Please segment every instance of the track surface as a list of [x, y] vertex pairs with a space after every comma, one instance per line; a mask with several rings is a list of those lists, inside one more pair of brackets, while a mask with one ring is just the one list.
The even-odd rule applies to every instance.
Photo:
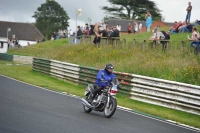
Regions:
[[117, 110], [113, 117], [109, 119], [103, 117], [103, 113], [95, 112], [88, 114], [83, 112], [83, 108], [79, 99], [67, 96], [62, 95], [48, 91], [4, 77], [0, 76], [0, 133], [196, 133], [194, 131], [166, 123], [155, 120], [134, 114], [120, 110]]

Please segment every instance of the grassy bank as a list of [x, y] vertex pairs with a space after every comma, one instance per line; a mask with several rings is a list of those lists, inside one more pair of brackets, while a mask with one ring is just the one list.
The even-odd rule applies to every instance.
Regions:
[[[13, 62], [3, 61], [0, 60], [0, 74], [2, 74], [22, 81], [42, 87], [52, 90], [53, 90], [70, 93], [70, 94], [74, 94], [79, 96], [83, 96], [83, 93], [85, 89], [85, 87], [62, 81], [50, 76], [36, 72], [32, 71], [32, 66], [30, 65], [17, 65]], [[118, 94], [118, 104], [122, 106], [123, 106], [136, 110], [153, 115], [172, 120], [185, 124], [200, 128], [200, 116], [175, 110], [170, 109], [141, 102], [128, 99]]]
[[[152, 48], [150, 44], [146, 44], [144, 49], [142, 45], [142, 41], [149, 38], [152, 33], [141, 33], [143, 34], [131, 35], [123, 34], [121, 38], [126, 38], [127, 42], [127, 46], [119, 45], [115, 48], [111, 45], [104, 45], [99, 48], [93, 45], [68, 45], [68, 40], [64, 39], [53, 41], [49, 41], [20, 49], [12, 49], [7, 53], [21, 55], [26, 55], [43, 58], [58, 60], [77, 64], [85, 66], [100, 68], [104, 68], [105, 64], [111, 63], [115, 66], [115, 70], [118, 71], [137, 74], [147, 76], [164, 79], [181, 82], [198, 85], [200, 85], [200, 56], [194, 55], [193, 50], [189, 45], [189, 40], [184, 47], [184, 52], [180, 48], [181, 44], [181, 40], [186, 40], [188, 33], [180, 34], [175, 34], [171, 35], [171, 41], [172, 41], [168, 50], [163, 51], [161, 44], [156, 48]], [[144, 40], [138, 40], [136, 44], [131, 43], [132, 38], [139, 38]]]

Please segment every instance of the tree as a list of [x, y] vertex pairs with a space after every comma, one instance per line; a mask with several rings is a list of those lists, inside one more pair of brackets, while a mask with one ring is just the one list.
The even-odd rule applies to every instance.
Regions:
[[32, 17], [34, 17], [36, 20], [36, 26], [47, 39], [51, 39], [50, 38], [54, 31], [57, 31], [59, 29], [67, 29], [68, 25], [69, 26], [68, 22], [69, 18], [66, 12], [58, 3], [53, 0], [47, 0], [46, 3], [42, 4], [41, 5], [37, 10]]
[[155, 20], [161, 20], [162, 16], [160, 12], [162, 11], [158, 9], [155, 3], [155, 2], [148, 0], [108, 0], [108, 2], [110, 2], [112, 6], [112, 7], [105, 6], [101, 8], [104, 10], [110, 15], [111, 15], [110, 17], [118, 18], [123, 19], [133, 19], [144, 20], [145, 18], [145, 14], [148, 9], [151, 13], [154, 21]]

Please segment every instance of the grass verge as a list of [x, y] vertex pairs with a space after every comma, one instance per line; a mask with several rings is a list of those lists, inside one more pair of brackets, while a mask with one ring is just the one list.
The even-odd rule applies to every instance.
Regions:
[[[18, 80], [42, 87], [52, 90], [70, 93], [70, 94], [74, 94], [79, 96], [83, 96], [84, 91], [85, 87], [66, 82], [50, 76], [40, 73], [32, 71], [32, 66], [30, 65], [17, 65], [13, 62], [5, 61], [0, 60], [0, 74], [14, 78]], [[163, 107], [149, 104], [137, 101], [132, 100], [122, 96], [122, 95], [118, 94], [117, 96], [118, 100], [118, 105], [119, 105], [133, 109], [139, 111], [149, 114], [161, 117], [167, 119], [199, 128], [200, 128], [200, 116], [171, 109], [170, 109]]]

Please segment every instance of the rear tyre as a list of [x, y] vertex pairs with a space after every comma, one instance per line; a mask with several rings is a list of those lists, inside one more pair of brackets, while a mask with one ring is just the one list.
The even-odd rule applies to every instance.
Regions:
[[109, 107], [105, 107], [104, 110], [104, 116], [107, 118], [113, 117], [112, 116], [115, 112], [117, 107], [117, 103], [116, 99], [112, 98], [110, 99], [110, 103]]

